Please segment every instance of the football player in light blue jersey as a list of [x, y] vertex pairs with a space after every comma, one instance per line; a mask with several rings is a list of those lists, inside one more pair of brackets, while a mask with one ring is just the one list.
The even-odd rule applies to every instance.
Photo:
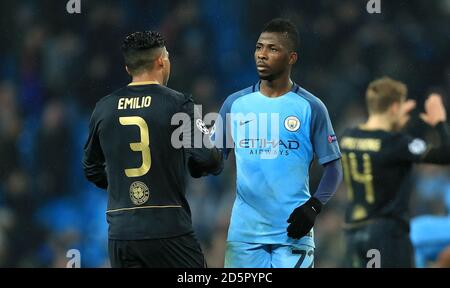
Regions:
[[414, 246], [415, 262], [417, 268], [424, 268], [429, 267], [429, 263], [438, 261], [440, 254], [450, 247], [450, 189], [447, 190], [444, 196], [446, 207], [448, 214], [444, 216], [430, 215], [423, 215], [416, 217], [411, 220], [411, 240]]
[[[274, 268], [314, 267], [314, 252], [313, 227], [315, 219], [322, 207], [333, 195], [342, 179], [339, 148], [326, 107], [318, 98], [296, 84], [290, 79], [291, 69], [297, 60], [298, 32], [292, 23], [283, 19], [274, 19], [265, 26], [257, 42], [254, 56], [260, 80], [257, 84], [229, 96], [224, 103], [212, 137], [218, 147], [223, 149], [224, 156], [228, 157], [230, 150], [234, 148], [237, 173], [237, 196], [233, 207], [228, 235], [225, 259], [225, 267]], [[309, 170], [314, 156], [325, 169], [317, 191], [311, 196], [309, 189]]]

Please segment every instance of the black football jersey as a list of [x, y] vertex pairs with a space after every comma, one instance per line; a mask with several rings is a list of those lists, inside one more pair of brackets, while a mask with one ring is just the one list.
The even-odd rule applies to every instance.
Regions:
[[396, 133], [379, 130], [373, 131], [366, 131], [359, 128], [349, 129], [341, 138], [340, 143], [342, 154], [342, 163], [344, 171], [344, 181], [346, 185], [348, 202], [346, 213], [346, 223], [352, 223], [362, 221], [377, 217], [394, 217], [408, 222], [408, 210], [411, 187], [411, 172], [413, 163], [421, 162], [428, 149], [426, 142], [419, 138], [414, 138], [402, 133]]
[[[91, 117], [89, 137], [85, 146], [83, 164], [86, 177], [100, 187], [107, 188], [109, 197], [107, 212], [110, 239], [127, 240], [150, 239], [172, 237], [192, 232], [190, 209], [185, 197], [185, 188], [186, 162], [189, 157], [200, 167], [207, 167], [209, 173], [217, 173], [222, 166], [221, 153], [215, 148], [175, 147], [172, 138], [176, 129], [187, 131], [186, 137], [193, 139], [194, 127], [207, 128], [194, 122], [198, 119], [194, 112], [194, 103], [191, 97], [154, 83], [137, 85], [129, 85], [105, 97], [98, 102]], [[189, 124], [171, 125], [172, 117], [179, 112], [188, 117]]]

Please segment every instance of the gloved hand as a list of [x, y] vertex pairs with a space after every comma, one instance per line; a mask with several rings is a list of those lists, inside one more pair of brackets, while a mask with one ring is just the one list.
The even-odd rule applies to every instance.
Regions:
[[224, 165], [223, 160], [223, 153], [220, 149], [214, 148], [210, 152], [209, 158], [209, 162], [202, 161], [198, 162], [192, 157], [189, 157], [187, 165], [188, 166], [188, 170], [190, 174], [193, 178], [198, 178], [209, 175], [207, 174], [217, 175], [221, 173]]
[[318, 199], [311, 197], [308, 201], [294, 210], [287, 221], [287, 222], [291, 224], [287, 227], [288, 236], [295, 239], [299, 239], [307, 235], [313, 227], [315, 220], [317, 216], [320, 212], [322, 207], [322, 203]]
[[189, 158], [187, 164], [190, 175], [194, 178], [199, 178], [203, 176], [206, 176], [207, 174], [202, 167], [201, 167], [191, 158]]

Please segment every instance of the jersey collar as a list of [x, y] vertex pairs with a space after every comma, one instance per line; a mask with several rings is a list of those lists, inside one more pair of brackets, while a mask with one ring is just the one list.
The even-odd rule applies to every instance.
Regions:
[[132, 86], [147, 85], [156, 84], [160, 85], [161, 84], [157, 81], [143, 81], [139, 82], [132, 82], [128, 84], [128, 86]]
[[[260, 91], [260, 87], [261, 81], [258, 81], [258, 82], [254, 84], [252, 88], [252, 92], [258, 92]], [[292, 87], [290, 91], [296, 93], [297, 93], [300, 88], [294, 81]]]

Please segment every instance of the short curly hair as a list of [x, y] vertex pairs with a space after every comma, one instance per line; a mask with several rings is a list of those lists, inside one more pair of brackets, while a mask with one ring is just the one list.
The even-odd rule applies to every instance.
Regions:
[[159, 32], [153, 31], [144, 31], [142, 32], [135, 32], [125, 37], [121, 47], [122, 52], [124, 56], [125, 64], [128, 68], [129, 72], [133, 75], [138, 73], [145, 69], [149, 68], [156, 56], [155, 51], [156, 49], [165, 47], [165, 41], [163, 37]]
[[263, 28], [261, 33], [266, 32], [270, 32], [279, 33], [285, 36], [285, 38], [287, 41], [287, 48], [293, 52], [297, 51], [299, 44], [300, 40], [299, 33], [296, 27], [290, 20], [281, 18], [276, 18], [267, 23]]

